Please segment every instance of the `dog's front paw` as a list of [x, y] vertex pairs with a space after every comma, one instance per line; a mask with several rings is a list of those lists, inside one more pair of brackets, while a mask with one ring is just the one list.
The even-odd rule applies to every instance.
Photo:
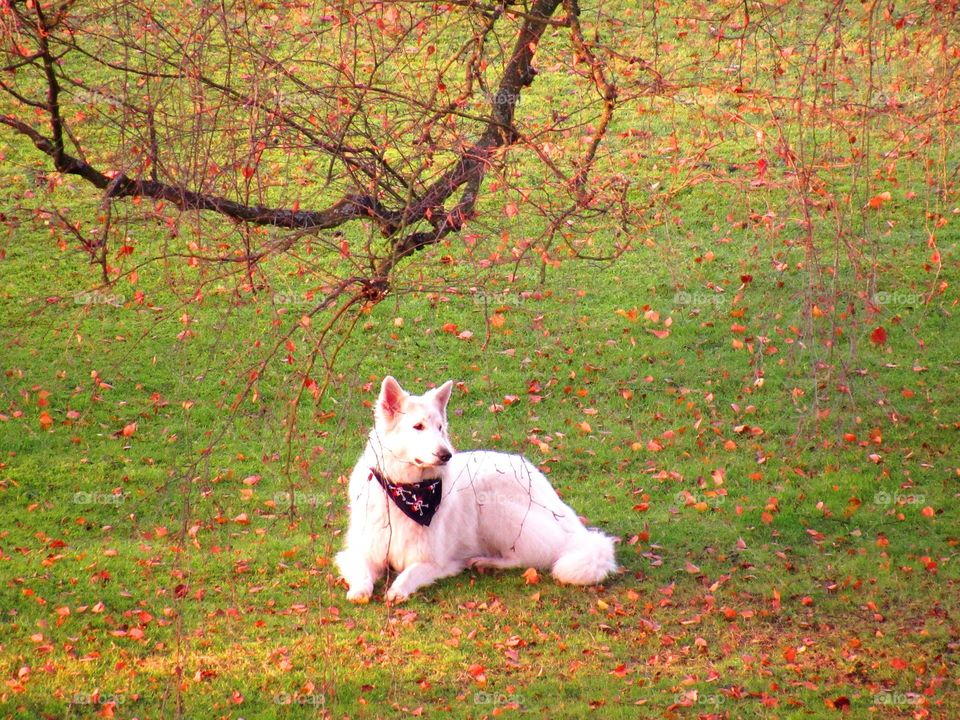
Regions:
[[372, 594], [372, 588], [350, 588], [346, 595], [348, 601], [357, 604], [364, 604], [368, 603]]
[[390, 587], [386, 594], [386, 601], [391, 604], [399, 604], [404, 602], [409, 598], [409, 594], [394, 585]]

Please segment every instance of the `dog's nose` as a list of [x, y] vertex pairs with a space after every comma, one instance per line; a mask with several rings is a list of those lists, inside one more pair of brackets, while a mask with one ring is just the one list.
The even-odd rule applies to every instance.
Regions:
[[441, 463], [447, 463], [451, 459], [452, 453], [448, 450], [444, 449], [437, 452], [436, 456]]

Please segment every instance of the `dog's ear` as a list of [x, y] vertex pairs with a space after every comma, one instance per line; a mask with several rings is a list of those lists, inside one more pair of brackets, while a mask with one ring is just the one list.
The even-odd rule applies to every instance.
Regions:
[[386, 423], [392, 422], [401, 411], [403, 401], [408, 395], [402, 388], [394, 377], [387, 375], [382, 382], [381, 389], [376, 408], [376, 415], [377, 419], [382, 420]]
[[434, 399], [438, 406], [442, 411], [445, 411], [448, 402], [453, 388], [453, 381], [449, 380], [447, 382], [432, 391]]

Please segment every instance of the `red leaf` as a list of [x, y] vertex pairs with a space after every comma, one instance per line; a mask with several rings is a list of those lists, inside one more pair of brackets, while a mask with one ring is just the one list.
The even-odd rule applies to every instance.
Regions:
[[622, 678], [626, 676], [630, 672], [626, 665], [621, 663], [613, 670], [608, 673], [617, 677]]
[[485, 667], [478, 664], [471, 664], [467, 669], [468, 674], [471, 675], [476, 682], [481, 685], [487, 684], [486, 683]]
[[882, 345], [886, 343], [887, 339], [887, 335], [886, 330], [881, 326], [877, 326], [872, 332], [870, 337], [870, 341], [876, 345]]

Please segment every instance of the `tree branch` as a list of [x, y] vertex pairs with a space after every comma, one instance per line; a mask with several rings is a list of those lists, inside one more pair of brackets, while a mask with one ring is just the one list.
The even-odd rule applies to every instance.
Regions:
[[[375, 272], [377, 283], [387, 282], [390, 273], [398, 261], [460, 229], [472, 217], [483, 179], [499, 151], [517, 142], [519, 135], [514, 126], [515, 111], [523, 91], [535, 78], [533, 58], [546, 27], [562, 25], [551, 18], [563, 0], [536, 0], [525, 13], [509, 12], [523, 20], [497, 89], [490, 101], [489, 113], [479, 138], [456, 158], [445, 172], [419, 193], [394, 210], [383, 205], [374, 189], [365, 194], [348, 194], [326, 209], [317, 211], [284, 209], [245, 204], [219, 196], [194, 191], [159, 181], [154, 174], [148, 179], [140, 179], [121, 173], [103, 172], [83, 158], [67, 153], [63, 139], [68, 132], [60, 113], [57, 62], [50, 48], [51, 26], [37, 5], [36, 38], [39, 51], [31, 57], [41, 62], [47, 86], [46, 110], [51, 130], [49, 137], [12, 115], [0, 116], [0, 122], [29, 138], [37, 149], [51, 157], [57, 171], [78, 176], [105, 192], [105, 198], [143, 197], [166, 201], [184, 210], [212, 211], [245, 223], [301, 230], [334, 228], [352, 220], [371, 218], [391, 240], [389, 256], [382, 261]], [[462, 196], [456, 206], [447, 212], [443, 205], [463, 188]], [[414, 226], [425, 220], [432, 225], [432, 230], [416, 231]], [[240, 95], [221, 84], [219, 88], [235, 99], [242, 99]], [[345, 147], [325, 147], [329, 151], [336, 150], [343, 157]]]
[[319, 211], [290, 210], [246, 205], [221, 197], [191, 191], [161, 182], [132, 178], [122, 173], [109, 175], [99, 171], [91, 165], [63, 151], [58, 152], [56, 143], [13, 116], [0, 116], [0, 122], [29, 137], [38, 149], [51, 157], [57, 170], [64, 173], [78, 175], [103, 191], [113, 185], [107, 194], [108, 198], [143, 197], [167, 201], [184, 210], [209, 210], [243, 222], [293, 229], [331, 229], [354, 219], [371, 218], [381, 223], [394, 223], [396, 214], [386, 210], [373, 196], [347, 195], [329, 208]]

